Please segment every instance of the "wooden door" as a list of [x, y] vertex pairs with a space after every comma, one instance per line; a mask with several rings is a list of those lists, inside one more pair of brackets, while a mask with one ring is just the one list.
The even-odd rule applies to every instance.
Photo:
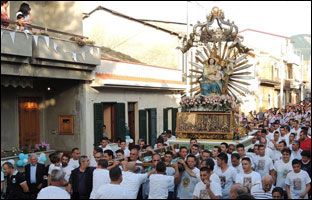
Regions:
[[20, 97], [18, 103], [19, 101], [19, 143], [21, 147], [25, 145], [29, 145], [30, 147], [33, 145], [40, 143], [40, 121], [39, 116], [40, 118], [39, 111], [39, 98], [21, 97]]

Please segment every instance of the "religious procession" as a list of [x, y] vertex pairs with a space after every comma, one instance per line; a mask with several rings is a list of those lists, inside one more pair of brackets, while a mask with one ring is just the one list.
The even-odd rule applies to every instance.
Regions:
[[[257, 14], [266, 9], [272, 19], [277, 7], [285, 6], [279, 16], [286, 20], [289, 10], [309, 9], [295, 17], [308, 16], [311, 25], [311, 2], [274, 2], [214, 2], [119, 2], [1, 1], [1, 199], [311, 199], [311, 34], [305, 24], [295, 23], [296, 31], [273, 26], [271, 33], [250, 28], [269, 24], [263, 16], [257, 22]], [[182, 15], [187, 18], [186, 23], [178, 22]], [[156, 18], [159, 14], [163, 12], [163, 18]], [[180, 18], [174, 18], [172, 12]]]

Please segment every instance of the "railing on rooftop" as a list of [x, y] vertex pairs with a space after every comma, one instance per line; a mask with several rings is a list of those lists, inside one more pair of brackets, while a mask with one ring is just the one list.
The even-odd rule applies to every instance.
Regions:
[[[69, 33], [53, 29], [48, 28], [46, 27], [42, 27], [37, 25], [31, 24], [23, 24], [23, 26], [30, 28], [38, 29], [39, 30], [43, 30], [46, 34], [46, 32], [50, 32], [59, 34], [66, 35], [74, 37], [77, 37], [83, 39], [88, 39], [88, 37], [83, 36], [71, 33]], [[20, 25], [15, 21], [9, 20], [2, 20], [1, 18], [1, 25], [3, 22], [16, 25]]]

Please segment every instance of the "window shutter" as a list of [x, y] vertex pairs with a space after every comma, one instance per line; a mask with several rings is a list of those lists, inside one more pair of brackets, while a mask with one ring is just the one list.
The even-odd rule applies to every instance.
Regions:
[[94, 145], [98, 146], [100, 143], [100, 141], [103, 136], [103, 104], [101, 103], [94, 103]]
[[153, 109], [149, 109], [150, 111], [149, 129], [149, 145], [150, 143], [153, 147], [155, 145], [157, 137], [157, 109], [155, 108], [151, 108]]
[[142, 138], [146, 140], [147, 138], [147, 115], [146, 110], [139, 110], [139, 138]]
[[125, 125], [125, 103], [118, 103], [116, 104], [115, 127], [115, 137], [117, 138], [111, 138], [115, 140], [114, 141], [119, 137], [122, 139], [125, 139], [126, 134]]
[[171, 130], [173, 135], [175, 135], [176, 129], [176, 119], [178, 111], [178, 108], [172, 108], [172, 130]]
[[169, 130], [168, 129], [168, 108], [164, 108], [163, 111], [163, 131]]

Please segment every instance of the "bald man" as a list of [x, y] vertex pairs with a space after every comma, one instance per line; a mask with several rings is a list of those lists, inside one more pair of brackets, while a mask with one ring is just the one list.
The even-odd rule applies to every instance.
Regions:
[[125, 161], [122, 162], [122, 163], [124, 171], [123, 175], [123, 179], [121, 183], [121, 186], [123, 186], [128, 189], [129, 193], [129, 199], [136, 199], [141, 185], [142, 184], [145, 182], [152, 172], [148, 174], [137, 174], [135, 173], [136, 169], [136, 161], [129, 162]]
[[270, 175], [265, 175], [262, 181], [262, 185], [261, 188], [255, 189], [257, 188], [253, 188], [251, 192], [252, 195], [257, 199], [272, 199], [272, 192], [274, 188], [273, 183], [273, 177]]

